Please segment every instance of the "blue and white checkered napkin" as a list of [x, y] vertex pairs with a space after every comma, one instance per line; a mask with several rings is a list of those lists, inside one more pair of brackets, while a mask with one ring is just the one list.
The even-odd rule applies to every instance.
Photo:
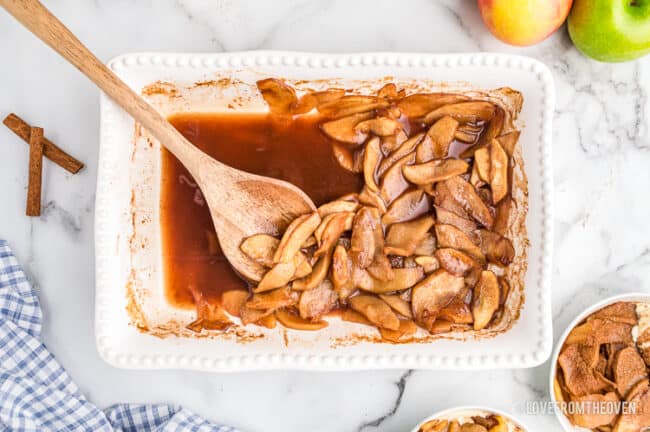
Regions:
[[42, 315], [38, 299], [5, 240], [0, 240], [0, 431], [36, 431], [40, 432], [61, 431], [108, 431], [131, 432], [149, 431], [236, 432], [234, 428], [214, 425], [185, 409], [170, 405], [144, 405], [118, 404], [102, 412], [84, 397], [63, 368], [40, 340]]

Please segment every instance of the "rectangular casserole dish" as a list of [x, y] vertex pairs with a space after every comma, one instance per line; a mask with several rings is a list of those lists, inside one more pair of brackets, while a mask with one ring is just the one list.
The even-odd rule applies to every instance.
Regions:
[[132, 368], [182, 368], [220, 371], [270, 369], [312, 369], [335, 370], [386, 368], [473, 369], [531, 367], [546, 360], [552, 347], [550, 283], [552, 236], [551, 124], [554, 92], [552, 78], [545, 65], [528, 58], [496, 54], [432, 55], [424, 54], [372, 54], [332, 55], [273, 52], [221, 54], [128, 54], [112, 60], [108, 65], [138, 93], [146, 89], [146, 98], [163, 113], [266, 110], [263, 101], [250, 95], [256, 79], [271, 77], [342, 84], [354, 88], [390, 81], [426, 90], [476, 91], [510, 87], [523, 93], [524, 103], [517, 123], [522, 132], [520, 142], [528, 184], [528, 212], [526, 223], [530, 244], [524, 289], [525, 303], [513, 327], [496, 337], [475, 339], [462, 336], [417, 343], [393, 344], [377, 343], [368, 333], [376, 330], [332, 319], [329, 327], [319, 332], [301, 332], [284, 329], [241, 329], [224, 335], [197, 338], [184, 328], [195, 316], [195, 311], [175, 310], [165, 303], [159, 218], [160, 174], [160, 145], [141, 136], [132, 119], [102, 94], [101, 104], [101, 140], [96, 213], [96, 332], [98, 349], [102, 357], [114, 366]]

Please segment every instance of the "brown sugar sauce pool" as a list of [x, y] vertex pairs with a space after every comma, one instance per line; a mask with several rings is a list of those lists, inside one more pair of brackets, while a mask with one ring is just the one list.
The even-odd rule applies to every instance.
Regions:
[[[333, 155], [332, 148], [334, 141], [325, 136], [317, 126], [321, 120], [318, 116], [305, 116], [283, 121], [265, 114], [201, 114], [191, 113], [172, 116], [168, 119], [186, 138], [206, 153], [230, 166], [249, 172], [285, 180], [299, 187], [309, 195], [317, 206], [346, 194], [359, 191], [363, 185], [363, 176], [352, 173], [341, 167]], [[232, 289], [245, 288], [246, 284], [233, 270], [220, 250], [208, 208], [191, 176], [175, 157], [163, 148], [162, 152], [161, 199], [161, 221], [163, 262], [166, 296], [171, 305], [191, 309], [194, 305], [191, 287], [201, 292], [205, 297], [218, 301], [222, 292]]]

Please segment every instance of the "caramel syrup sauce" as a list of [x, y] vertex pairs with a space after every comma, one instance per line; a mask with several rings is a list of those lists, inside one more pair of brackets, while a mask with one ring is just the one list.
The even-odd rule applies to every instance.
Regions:
[[[333, 155], [332, 148], [333, 141], [319, 130], [320, 117], [316, 115], [301, 116], [293, 119], [283, 120], [264, 114], [204, 114], [190, 113], [171, 116], [169, 120], [189, 141], [214, 158], [228, 165], [245, 171], [288, 181], [305, 191], [317, 206], [346, 194], [359, 191], [363, 185], [363, 177], [352, 173], [341, 167]], [[160, 209], [165, 293], [169, 302], [176, 307], [193, 308], [194, 302], [190, 287], [196, 289], [207, 299], [219, 301], [221, 292], [233, 289], [245, 289], [247, 285], [233, 270], [220, 249], [208, 208], [193, 178], [177, 159], [166, 150], [162, 149], [161, 200]]]

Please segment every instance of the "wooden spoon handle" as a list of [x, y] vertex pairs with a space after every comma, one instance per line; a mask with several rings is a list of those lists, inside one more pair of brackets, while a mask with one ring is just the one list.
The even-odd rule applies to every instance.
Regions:
[[4, 8], [29, 30], [77, 68], [143, 126], [179, 159], [194, 174], [198, 168], [198, 161], [203, 153], [195, 147], [188, 141], [157, 111], [145, 101], [122, 81], [87, 49], [54, 15], [37, 0], [0, 0], [0, 5]]

